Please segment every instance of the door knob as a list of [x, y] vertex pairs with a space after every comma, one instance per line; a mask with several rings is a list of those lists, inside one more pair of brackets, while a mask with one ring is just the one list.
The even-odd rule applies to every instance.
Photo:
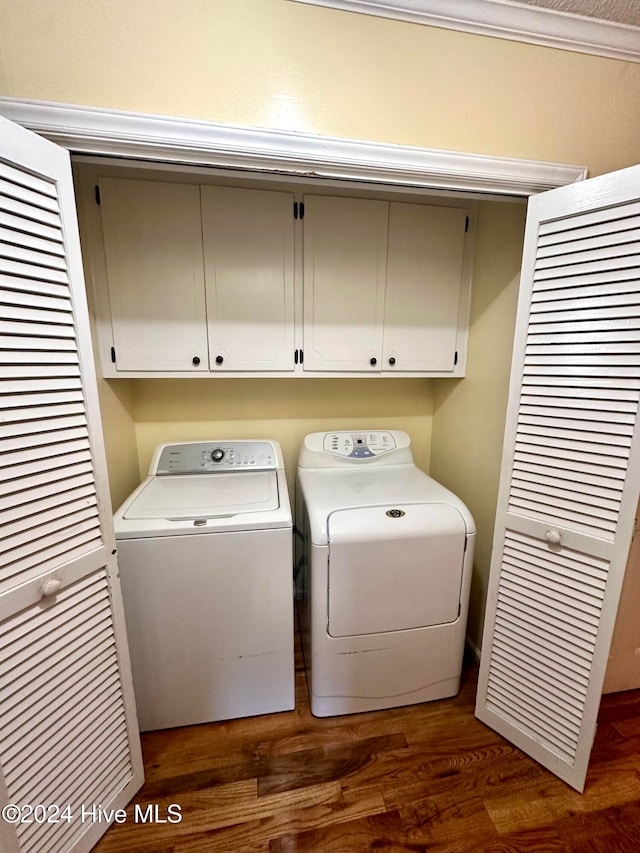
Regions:
[[224, 360], [224, 358], [220, 355], [218, 355], [215, 360], [216, 362], [216, 364], [222, 364]]
[[59, 592], [62, 587], [62, 583], [60, 579], [52, 578], [42, 583], [41, 587], [42, 593], [44, 597], [50, 597], [55, 596]]
[[373, 366], [377, 364], [377, 359], [374, 357], [373, 356], [370, 360], [370, 364]]
[[545, 533], [545, 538], [548, 543], [556, 545], [561, 543], [561, 534], [559, 530], [554, 529], [550, 529]]

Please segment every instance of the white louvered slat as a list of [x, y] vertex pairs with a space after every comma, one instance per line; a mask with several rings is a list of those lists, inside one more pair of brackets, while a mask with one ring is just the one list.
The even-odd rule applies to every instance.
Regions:
[[20, 176], [16, 181], [12, 180], [12, 176], [6, 176], [0, 172], [0, 195], [29, 205], [31, 209], [41, 209], [58, 215], [59, 209], [55, 192], [51, 192], [50, 185], [47, 192], [43, 192], [37, 189], [28, 186]]
[[97, 505], [77, 509], [71, 514], [48, 524], [38, 523], [39, 538], [34, 541], [32, 532], [17, 532], [12, 535], [9, 541], [0, 542], [0, 558], [7, 560], [9, 572], [11, 561], [20, 559], [24, 557], [32, 557], [36, 561], [39, 553], [62, 540], [69, 541], [72, 536], [92, 530], [97, 535], [99, 531], [99, 523]]
[[37, 224], [55, 229], [60, 229], [60, 218], [58, 212], [48, 211], [12, 197], [0, 193], [0, 212], [4, 212], [19, 217], [23, 219], [32, 221]]
[[58, 243], [63, 246], [63, 239], [59, 221], [53, 225], [45, 224], [23, 216], [17, 215], [16, 211], [7, 211], [0, 202], [0, 227], [12, 234], [16, 236], [9, 239], [13, 242], [17, 242], [22, 234], [29, 244], [29, 238], [43, 239], [53, 243]]
[[45, 349], [42, 342], [40, 342], [40, 349], [32, 352], [22, 351], [0, 350], [0, 366], [9, 365], [47, 365], [64, 364], [77, 365], [78, 361], [77, 353], [73, 351], [62, 349], [55, 349], [53, 346], [51, 352]]
[[[20, 241], [22, 245], [16, 245], [13, 243], [8, 243], [3, 237], [2, 231], [0, 229], [0, 268], [4, 268], [4, 260], [12, 260], [30, 264], [37, 264], [45, 269], [53, 269], [66, 271], [66, 264], [64, 256], [59, 247], [57, 253], [49, 251], [49, 247], [45, 247], [44, 251], [40, 248], [26, 248], [25, 241]], [[55, 249], [55, 244], [51, 247]]]
[[0, 257], [0, 271], [4, 274], [28, 279], [32, 278], [45, 282], [64, 284], [69, 284], [68, 275], [66, 271], [43, 266], [34, 267], [28, 260], [20, 261], [16, 261]]
[[0, 849], [5, 853], [88, 853], [108, 825], [90, 827], [79, 819], [80, 804], [122, 807], [142, 783], [141, 763], [117, 569], [104, 462], [77, 227], [74, 220], [73, 187], [68, 153], [0, 117], [0, 550], [0, 803], [50, 804], [70, 802], [74, 818], [71, 823], [0, 824]]
[[87, 435], [73, 440], [63, 434], [63, 442], [44, 442], [26, 450], [7, 451], [0, 459], [0, 467], [10, 466], [15, 468], [15, 472], [20, 476], [24, 473], [29, 473], [34, 467], [39, 470], [45, 470], [43, 463], [53, 466], [59, 456], [65, 456], [69, 454], [84, 451], [89, 454], [91, 449]]
[[603, 207], [556, 219], [541, 222], [539, 228], [539, 237], [543, 238], [552, 235], [561, 235], [563, 240], [569, 234], [575, 230], [581, 230], [588, 227], [597, 226], [603, 229], [616, 228], [618, 222], [640, 215], [640, 202], [630, 201], [624, 204], [618, 204], [607, 207]]
[[[28, 330], [22, 328], [22, 323], [18, 328], [18, 334], [14, 334], [15, 325], [7, 335], [0, 333], [0, 350], [25, 350], [30, 353], [40, 351], [49, 352], [52, 344], [50, 338], [59, 338], [53, 345], [59, 350], [76, 351], [76, 344], [71, 326], [59, 326], [60, 333], [47, 335], [44, 329], [36, 327], [35, 331], [41, 333], [30, 336], [20, 334], [20, 332]], [[49, 327], [52, 332], [54, 327]], [[4, 386], [0, 390], [1, 395]]]
[[608, 477], [589, 475], [581, 472], [579, 477], [565, 464], [556, 469], [550, 460], [546, 465], [529, 464], [517, 453], [514, 458], [514, 476], [525, 482], [531, 482], [554, 489], [566, 487], [573, 491], [581, 492], [583, 484], [590, 484], [589, 493], [600, 497], [619, 502], [623, 488], [613, 489], [615, 482]]
[[[109, 588], [104, 572], [98, 572], [61, 591], [56, 602], [44, 610], [38, 603], [0, 625], [0, 756], [11, 801], [35, 803], [57, 802], [57, 796], [68, 796], [73, 809], [78, 812], [97, 769], [102, 775], [128, 752], [128, 736], [119, 683], [117, 651], [113, 632]], [[31, 825], [19, 837], [25, 850], [34, 850], [39, 838], [47, 851], [69, 849], [58, 845], [57, 825]], [[25, 645], [24, 639], [32, 636], [37, 623], [39, 640]], [[75, 832], [82, 832], [82, 826], [76, 821]], [[130, 763], [126, 773], [132, 775]], [[78, 788], [78, 780], [86, 783]]]
[[571, 269], [571, 275], [568, 268], [557, 270], [555, 275], [544, 274], [537, 274], [535, 283], [537, 291], [541, 293], [547, 292], [551, 298], [554, 290], [574, 286], [589, 286], [595, 284], [611, 284], [615, 285], [636, 279], [636, 268], [630, 267], [621, 269], [614, 268], [610, 270], [590, 272], [584, 271], [580, 272], [576, 269]]
[[64, 284], [53, 283], [39, 280], [34, 278], [24, 278], [7, 275], [0, 272], [0, 288], [6, 295], [13, 291], [18, 291], [26, 293], [33, 293], [51, 297], [59, 297], [64, 298], [68, 296], [68, 287]]
[[[21, 291], [3, 288], [0, 298], [1, 303], [6, 306], [13, 305], [20, 307], [32, 307], [39, 310], [49, 310], [53, 312], [63, 312], [67, 315], [64, 319], [57, 314], [42, 315], [51, 319], [55, 322], [69, 323], [69, 314], [72, 320], [72, 309], [69, 294], [57, 296], [52, 296], [39, 292], [34, 293], [30, 290]], [[2, 313], [9, 315], [11, 310], [5, 308]]]
[[11, 504], [17, 506], [21, 504], [25, 505], [25, 512], [28, 512], [28, 505], [34, 500], [49, 494], [55, 502], [57, 488], [63, 489], [71, 482], [87, 483], [94, 472], [90, 463], [80, 463], [75, 465], [65, 467], [62, 472], [58, 469], [54, 469], [44, 472], [37, 472], [33, 476], [21, 478], [17, 488], [14, 480], [9, 487], [0, 480], [0, 494], [11, 495]]
[[30, 514], [26, 515], [16, 507], [0, 510], [0, 547], [3, 539], [23, 531], [31, 531], [36, 520], [41, 524], [46, 525], [53, 521], [64, 517], [77, 510], [82, 510], [88, 507], [97, 506], [94, 495], [92, 495], [90, 485], [64, 492], [58, 496], [59, 503], [52, 507], [50, 497], [40, 501], [32, 501], [29, 508]]
[[[27, 383], [40, 380], [46, 382], [53, 378], [80, 377], [80, 371], [78, 365], [2, 365], [1, 374], [5, 381], [20, 379]], [[0, 353], [0, 365], [1, 363], [1, 351]]]
[[101, 531], [97, 525], [92, 528], [88, 527], [75, 535], [71, 536], [67, 533], [66, 539], [38, 552], [34, 555], [29, 555], [23, 559], [12, 562], [5, 570], [3, 581], [0, 585], [0, 589], [4, 591], [10, 584], [15, 585], [17, 577], [24, 581], [45, 573], [72, 560], [76, 560], [92, 551], [99, 549], [101, 545]]
[[[87, 427], [83, 425], [73, 426], [64, 426], [57, 424], [58, 428], [30, 435], [16, 435], [3, 439], [3, 445], [6, 449], [6, 454], [22, 452], [23, 457], [14, 457], [15, 462], [27, 461], [29, 457], [25, 454], [31, 454], [30, 459], [36, 451], [46, 453], [49, 445], [88, 437]], [[1, 456], [0, 461], [0, 467], [4, 463], [6, 456]]]
[[564, 235], [565, 239], [559, 243], [553, 244], [540, 239], [538, 247], [538, 259], [543, 259], [548, 257], [561, 258], [567, 255], [574, 255], [578, 253], [595, 249], [608, 249], [608, 255], [613, 246], [624, 252], [626, 245], [640, 240], [640, 218], [629, 218], [615, 223], [616, 228], [611, 222], [609, 230], [604, 231], [600, 229], [591, 234], [585, 233], [576, 233], [574, 240]]
[[599, 190], [578, 186], [545, 194], [532, 201], [525, 240], [522, 285], [490, 583], [476, 714], [579, 790], [583, 789], [612, 629], [640, 490], [640, 433], [638, 413], [640, 391], [640, 168], [586, 182]]
[[[35, 387], [33, 382], [0, 381], [0, 410], [3, 429], [31, 424], [25, 435], [40, 434], [40, 447], [28, 441], [29, 451], [18, 443], [25, 430], [13, 430], [9, 433], [16, 450], [6, 447], [0, 466], [0, 492], [11, 505], [12, 524], [0, 531], [0, 589], [26, 580], [70, 555], [79, 556], [101, 546], [101, 532], [95, 491], [79, 500], [63, 499], [60, 504], [69, 511], [53, 515], [51, 504], [54, 497], [35, 499], [34, 490], [40, 491], [57, 478], [63, 482], [72, 475], [91, 471], [91, 449], [87, 432], [77, 433], [78, 426], [68, 426], [70, 416], [85, 416], [84, 394], [79, 375], [79, 356], [75, 341], [75, 323], [63, 244], [35, 236], [23, 241], [19, 231], [12, 238], [6, 227], [0, 238], [0, 268], [3, 284], [10, 280], [11, 286], [1, 286], [2, 324], [0, 332], [7, 336], [0, 340], [0, 363], [12, 358], [13, 362], [69, 359], [77, 379], [52, 379]], [[13, 173], [10, 181], [0, 180], [0, 193], [10, 195], [20, 203], [36, 205], [35, 220], [41, 220], [42, 210], [59, 216], [55, 188], [44, 182], [22, 186]], [[21, 516], [37, 527], [38, 535], [29, 534], [19, 522]], [[30, 504], [34, 499], [48, 520], [34, 517]], [[56, 351], [53, 338], [69, 338], [62, 353]], [[61, 234], [59, 219], [54, 225], [54, 233]], [[54, 432], [56, 440], [41, 437]], [[41, 251], [50, 244], [54, 251]], [[24, 209], [16, 209], [25, 218]], [[48, 489], [55, 494], [58, 488]]]
[[[36, 193], [39, 197], [43, 196], [48, 199], [57, 201], [57, 195], [55, 184], [51, 181], [30, 172], [17, 168], [9, 162], [0, 162], [0, 178], [4, 181], [26, 189], [28, 191]], [[51, 200], [47, 205], [51, 207]], [[18, 199], [24, 196], [17, 195]]]
[[45, 406], [54, 403], [60, 404], [74, 402], [83, 402], [83, 394], [81, 389], [66, 391], [60, 390], [58, 394], [51, 392], [33, 393], [29, 394], [5, 395], [0, 394], [0, 410], [9, 410], [22, 409], [33, 406]]
[[78, 368], [72, 371], [68, 371], [51, 378], [41, 375], [30, 377], [15, 378], [6, 376], [4, 370], [0, 383], [0, 395], [16, 393], [27, 395], [33, 392], [54, 392], [59, 390], [82, 389], [82, 384]]
[[3, 481], [0, 487], [0, 494], [10, 494], [17, 491], [22, 491], [23, 486], [29, 476], [36, 476], [52, 470], [59, 470], [66, 471], [80, 464], [91, 461], [90, 450], [84, 446], [81, 450], [71, 452], [31, 462], [25, 462], [13, 471], [10, 469], [4, 472]]
[[[7, 257], [23, 257], [22, 252], [25, 250], [31, 252], [39, 252], [64, 258], [64, 247], [61, 240], [53, 240], [20, 231], [16, 231], [15, 228], [3, 226], [2, 217], [0, 217], [0, 245], [3, 255]], [[5, 254], [8, 252], [17, 252], [21, 254]]]
[[563, 266], [570, 266], [590, 262], [605, 249], [608, 259], [623, 259], [637, 252], [638, 238], [639, 231], [632, 231], [619, 234], [598, 240], [589, 241], [589, 245], [585, 245], [580, 241], [564, 244], [561, 252], [550, 248], [546, 251], [539, 251], [535, 270], [557, 269]]

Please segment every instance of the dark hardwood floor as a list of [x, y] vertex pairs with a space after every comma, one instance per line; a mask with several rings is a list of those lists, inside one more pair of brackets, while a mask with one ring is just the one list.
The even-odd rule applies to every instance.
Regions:
[[[147, 782], [129, 807], [128, 822], [112, 827], [94, 850], [98, 853], [231, 853], [314, 851], [354, 853], [361, 851], [446, 851], [450, 853], [506, 853], [510, 851], [560, 851], [604, 853], [640, 851], [640, 691], [604, 696], [585, 794], [578, 794], [473, 717], [477, 670], [474, 664], [465, 665], [462, 690], [456, 698], [401, 709], [318, 720], [310, 714], [302, 663], [297, 668], [297, 708], [293, 712], [146, 734], [142, 737]], [[135, 805], [156, 805], [162, 818], [170, 804], [179, 804], [183, 816], [180, 823], [135, 824], [132, 813]]]

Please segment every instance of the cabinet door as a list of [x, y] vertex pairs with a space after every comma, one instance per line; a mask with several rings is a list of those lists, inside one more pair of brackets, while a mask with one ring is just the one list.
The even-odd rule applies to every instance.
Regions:
[[199, 187], [195, 186], [150, 181], [103, 178], [100, 182], [100, 200], [116, 366], [120, 371], [156, 371], [207, 370], [208, 364]]
[[384, 332], [383, 370], [410, 371], [452, 371], [456, 361], [456, 344], [460, 304], [466, 219], [466, 210], [452, 207], [436, 207], [417, 204], [390, 203], [389, 232]]
[[379, 371], [382, 352], [382, 329], [387, 250], [388, 203], [383, 201], [305, 195], [304, 241], [304, 369], [310, 371]]
[[[132, 688], [99, 413], [68, 152], [0, 118], [0, 301], [4, 304], [0, 326], [0, 582], [0, 807], [10, 804], [50, 807], [46, 813], [15, 824], [0, 820], [0, 849], [5, 853], [87, 853], [108, 827], [113, 809], [123, 807], [142, 784], [142, 763]], [[105, 821], [91, 820], [91, 806], [102, 807]]]
[[287, 371], [294, 369], [294, 298], [293, 195], [283, 192], [205, 186], [201, 188], [210, 367], [215, 371]]

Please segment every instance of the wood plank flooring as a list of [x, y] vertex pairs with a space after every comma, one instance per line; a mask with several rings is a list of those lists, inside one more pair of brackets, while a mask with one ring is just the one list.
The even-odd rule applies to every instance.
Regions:
[[[458, 697], [406, 708], [319, 720], [310, 714], [303, 668], [299, 660], [296, 675], [297, 700], [294, 712], [143, 734], [146, 784], [129, 807], [127, 823], [113, 826], [95, 848], [96, 853], [284, 853], [307, 851], [357, 853], [361, 851], [465, 853], [506, 853], [510, 851], [567, 851], [571, 853], [640, 852], [640, 691], [604, 696], [585, 794], [575, 792], [473, 717], [477, 668], [466, 663], [461, 691]], [[183, 815], [181, 823], [134, 823], [134, 805], [157, 805], [162, 817], [170, 804], [179, 804]]]

